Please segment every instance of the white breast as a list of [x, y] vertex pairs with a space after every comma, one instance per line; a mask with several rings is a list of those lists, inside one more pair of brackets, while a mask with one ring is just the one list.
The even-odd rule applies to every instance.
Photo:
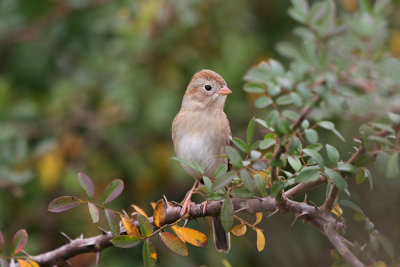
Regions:
[[[179, 143], [176, 147], [176, 152], [177, 156], [191, 162], [195, 160], [201, 164], [205, 170], [205, 176], [212, 177], [219, 166], [224, 163], [225, 159], [216, 157], [223, 155], [224, 151], [225, 143], [222, 139], [219, 144], [216, 144], [210, 140], [210, 135], [205, 131], [201, 133], [199, 132], [190, 132], [182, 135]], [[189, 167], [183, 164], [181, 164], [184, 169], [187, 173], [195, 178], [199, 176], [199, 175]]]

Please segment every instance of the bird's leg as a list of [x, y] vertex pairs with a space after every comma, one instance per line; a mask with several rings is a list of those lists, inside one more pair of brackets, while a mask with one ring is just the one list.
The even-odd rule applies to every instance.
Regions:
[[202, 204], [203, 205], [202, 212], [204, 216], [206, 214], [206, 210], [208, 202], [208, 200], [206, 200], [200, 204]]
[[190, 206], [192, 202], [191, 201], [191, 197], [195, 189], [197, 188], [198, 181], [197, 178], [193, 186], [187, 193], [184, 199], [184, 201], [180, 214], [182, 216], [184, 215], [190, 211]]

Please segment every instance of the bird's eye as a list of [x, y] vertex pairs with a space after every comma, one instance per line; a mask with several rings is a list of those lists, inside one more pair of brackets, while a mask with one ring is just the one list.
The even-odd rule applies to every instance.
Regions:
[[209, 91], [213, 88], [212, 87], [211, 85], [205, 85], [205, 90]]

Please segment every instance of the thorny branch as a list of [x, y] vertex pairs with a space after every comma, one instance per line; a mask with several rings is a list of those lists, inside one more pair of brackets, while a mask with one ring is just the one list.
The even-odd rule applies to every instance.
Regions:
[[[311, 206], [304, 202], [299, 202], [293, 201], [285, 197], [283, 202], [276, 202], [274, 198], [266, 197], [267, 198], [249, 199], [243, 199], [233, 198], [232, 200], [235, 211], [239, 210], [242, 212], [254, 213], [261, 212], [274, 212], [278, 210], [282, 212], [287, 212], [295, 214], [297, 219], [302, 219], [314, 226], [320, 231], [324, 233], [341, 255], [353, 266], [365, 266], [351, 252], [345, 244], [350, 243], [343, 239], [337, 232], [344, 227], [342, 223], [338, 222], [326, 209]], [[101, 235], [89, 238], [79, 238], [70, 241], [70, 243], [48, 252], [30, 257], [33, 260], [40, 264], [40, 266], [54, 266], [75, 255], [87, 252], [98, 252], [112, 245], [110, 242], [112, 236], [110, 232], [106, 232]], [[210, 201], [204, 213], [202, 204], [192, 204], [189, 215], [189, 219], [193, 219], [210, 216], [216, 216], [220, 214], [223, 201]], [[171, 207], [167, 209], [165, 224], [173, 223], [181, 218], [180, 211], [181, 207]], [[153, 216], [148, 219], [152, 224], [154, 228], [156, 228], [153, 222]]]

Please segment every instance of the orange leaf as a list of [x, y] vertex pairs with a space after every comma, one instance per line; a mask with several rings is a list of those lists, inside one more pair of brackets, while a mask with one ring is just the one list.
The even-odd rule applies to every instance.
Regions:
[[32, 265], [28, 262], [24, 260], [20, 259], [18, 259], [18, 264], [19, 262], [20, 267], [32, 267]]
[[28, 260], [32, 267], [40, 267], [39, 264], [34, 261], [30, 260]]
[[257, 239], [257, 248], [260, 253], [264, 248], [265, 246], [265, 237], [263, 233], [260, 229], [256, 229]]
[[153, 211], [155, 209], [156, 203], [154, 202], [150, 202], [151, 207], [152, 205]]
[[255, 225], [259, 224], [261, 222], [262, 218], [262, 212], [258, 212], [257, 214], [256, 212], [256, 220], [254, 224]]
[[160, 199], [157, 203], [154, 209], [154, 214], [153, 214], [155, 226], [159, 227], [163, 226], [165, 222], [165, 218], [167, 209], [167, 206], [164, 200]]
[[148, 217], [146, 213], [145, 213], [143, 209], [142, 209], [136, 205], [133, 204], [131, 205], [134, 210], [140, 214], [146, 217], [147, 219]]
[[121, 216], [121, 218], [123, 225], [126, 230], [129, 236], [130, 235], [136, 237], [140, 237], [140, 232], [138, 228], [136, 226], [132, 221], [131, 219], [124, 216]]
[[344, 213], [343, 212], [339, 204], [334, 205], [336, 206], [330, 211], [338, 217], [342, 217], [340, 216]]
[[179, 232], [178, 236], [186, 242], [187, 242], [195, 246], [202, 247], [208, 246], [207, 245], [208, 243], [207, 238], [203, 233], [197, 230], [189, 228], [183, 227], [178, 227], [177, 230]]
[[242, 224], [239, 224], [235, 226], [231, 229], [231, 232], [236, 236], [241, 236], [245, 234], [247, 230], [247, 229], [246, 225]]
[[373, 264], [368, 266], [371, 267], [386, 267], [387, 266], [385, 262], [381, 261], [378, 261]]
[[171, 233], [167, 232], [164, 232], [160, 233], [160, 236], [165, 245], [175, 253], [182, 256], [187, 256], [188, 254], [188, 249], [185, 243], [180, 239], [176, 236]]

